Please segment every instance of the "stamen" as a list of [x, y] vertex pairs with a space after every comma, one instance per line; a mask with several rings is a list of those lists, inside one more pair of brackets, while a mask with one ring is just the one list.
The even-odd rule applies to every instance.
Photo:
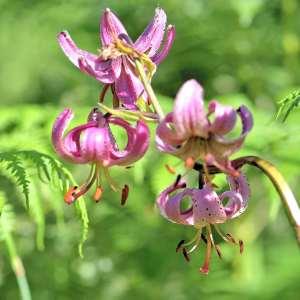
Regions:
[[219, 258], [222, 259], [222, 255], [221, 250], [219, 245], [215, 245], [215, 249], [217, 253]]
[[204, 234], [202, 232], [201, 234], [201, 238], [205, 243], [206, 244], [207, 244], [207, 240]]
[[76, 186], [69, 188], [69, 189], [64, 196], [64, 201], [68, 204], [70, 205], [71, 204], [76, 200], [76, 189], [78, 189], [78, 186]]
[[180, 240], [176, 248], [176, 252], [178, 252], [181, 248], [181, 247], [185, 242], [185, 240]]
[[113, 179], [111, 178], [107, 168], [103, 168], [104, 174], [104, 175], [110, 186], [113, 191], [116, 192], [121, 189], [119, 187], [116, 183], [115, 183]]
[[244, 244], [242, 240], [239, 240], [240, 254], [242, 254], [244, 250]]
[[101, 186], [97, 186], [95, 193], [93, 196], [93, 198], [97, 204], [99, 201], [100, 201], [103, 193], [103, 188]]
[[226, 237], [227, 237], [229, 241], [235, 244], [237, 244], [237, 243], [231, 234], [227, 233], [226, 232]]
[[[208, 234], [207, 246], [206, 250], [205, 259], [203, 264], [199, 271], [204, 274], [207, 275], [209, 272], [209, 268], [211, 256], [211, 252], [212, 244], [210, 238], [210, 237]], [[206, 227], [208, 228], [210, 227]], [[207, 229], [209, 230], [211, 229]]]
[[176, 179], [175, 184], [174, 182], [174, 187], [177, 187], [180, 181], [182, 176], [180, 175], [182, 174], [179, 174]]
[[187, 262], [191, 261], [190, 260], [190, 258], [186, 250], [186, 248], [182, 248], [182, 251], [183, 255]]
[[121, 204], [122, 206], [125, 205], [126, 201], [128, 198], [129, 190], [129, 186], [126, 184], [125, 184], [122, 190], [121, 200]]
[[176, 172], [175, 168], [167, 164], [165, 164], [165, 167], [169, 173], [175, 175], [176, 173]]
[[185, 166], [187, 169], [191, 169], [193, 168], [195, 163], [195, 159], [191, 157], [188, 157], [185, 161]]

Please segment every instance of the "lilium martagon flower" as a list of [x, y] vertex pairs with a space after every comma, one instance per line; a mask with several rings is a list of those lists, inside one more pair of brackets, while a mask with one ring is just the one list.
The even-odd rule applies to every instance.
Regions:
[[[220, 247], [215, 243], [213, 235], [213, 229], [221, 238], [227, 242], [238, 245], [240, 253], [243, 253], [244, 245], [242, 240], [237, 241], [231, 234], [222, 231], [219, 225], [239, 216], [246, 210], [250, 193], [248, 184], [244, 176], [241, 172], [238, 177], [226, 176], [231, 189], [224, 192], [219, 196], [213, 189], [210, 183], [204, 185], [201, 189], [187, 188], [185, 182], [178, 176], [176, 182], [163, 191], [157, 198], [156, 203], [162, 216], [171, 222], [188, 226], [192, 226], [196, 228], [196, 234], [193, 239], [187, 242], [183, 240], [179, 242], [175, 252], [181, 251], [187, 261], [190, 261], [190, 254], [198, 248], [202, 242], [206, 247], [206, 252], [204, 262], [199, 271], [208, 275], [212, 251], [214, 248], [217, 254], [221, 259], [222, 256]], [[189, 208], [182, 210], [183, 202], [187, 197], [191, 199], [191, 203]]]
[[175, 27], [171, 25], [167, 26], [165, 43], [163, 42], [166, 26], [167, 17], [163, 9], [157, 8], [153, 19], [135, 42], [132, 41], [123, 25], [116, 15], [107, 8], [102, 15], [100, 22], [100, 38], [102, 46], [98, 54], [93, 54], [79, 48], [74, 42], [67, 31], [61, 32], [58, 36], [58, 41], [65, 54], [73, 64], [85, 73], [93, 77], [105, 85], [100, 96], [102, 102], [108, 86], [111, 86], [115, 101], [120, 102], [125, 109], [133, 110], [137, 110], [137, 100], [142, 99], [147, 105], [148, 99], [143, 84], [140, 79], [136, 69], [135, 62], [136, 58], [141, 61], [150, 80], [155, 71], [157, 66], [164, 60], [172, 46], [175, 36]]
[[[207, 165], [214, 165], [224, 172], [237, 176], [237, 171], [232, 167], [228, 157], [240, 149], [246, 137], [253, 125], [252, 113], [243, 105], [236, 110], [232, 107], [223, 105], [214, 100], [210, 101], [208, 105], [208, 112], [205, 111], [203, 96], [203, 89], [197, 81], [192, 79], [183, 84], [176, 97], [174, 105], [173, 111], [166, 116], [162, 122], [158, 125], [156, 133], [156, 141], [157, 147], [160, 151], [172, 154], [186, 161], [187, 164], [192, 164], [198, 160], [202, 160]], [[241, 118], [242, 130], [240, 136], [234, 139], [228, 138], [227, 135], [232, 132], [236, 125], [237, 115]]]
[[[143, 157], [147, 150], [149, 145], [149, 138], [150, 134], [148, 126], [141, 120], [137, 122], [134, 127], [128, 122], [120, 118], [107, 114], [103, 115], [96, 107], [90, 113], [86, 123], [72, 129], [65, 134], [64, 133], [73, 117], [72, 109], [65, 109], [58, 117], [53, 125], [52, 134], [52, 142], [55, 150], [60, 157], [72, 163], [79, 164], [91, 164], [90, 173], [86, 181], [80, 186], [74, 186], [69, 189], [65, 195], [64, 199], [66, 203], [71, 204], [79, 197], [84, 194], [95, 184], [96, 188], [93, 198], [97, 202], [99, 201], [103, 192], [102, 177], [106, 178], [113, 190], [116, 191], [121, 190], [109, 175], [109, 168], [113, 166], [129, 166]], [[110, 128], [112, 124], [124, 129], [127, 137], [127, 144], [123, 150], [120, 150]], [[121, 204], [125, 204], [128, 196], [129, 188], [126, 183], [122, 189]]]

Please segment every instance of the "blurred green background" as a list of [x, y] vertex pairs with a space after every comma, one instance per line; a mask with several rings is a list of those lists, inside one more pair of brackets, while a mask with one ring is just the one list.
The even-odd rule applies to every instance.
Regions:
[[[120, 17], [132, 38], [136, 38], [153, 16], [155, 6], [160, 5], [167, 13], [169, 23], [176, 25], [177, 34], [174, 46], [169, 56], [161, 65], [152, 83], [166, 110], [171, 110], [173, 97], [180, 86], [186, 79], [195, 78], [204, 85], [207, 100], [213, 98], [237, 106], [246, 103], [254, 113], [255, 125], [239, 155], [257, 154], [275, 163], [285, 176], [296, 194], [300, 196], [299, 122], [300, 112], [295, 110], [284, 124], [275, 122], [273, 118], [277, 102], [290, 92], [300, 88], [300, 3], [296, 0], [213, 0], [111, 1], [77, 0], [70, 1], [0, 0], [0, 147], [0, 151], [32, 149], [53, 155], [50, 139], [51, 126], [58, 113], [65, 107], [72, 107], [76, 115], [73, 125], [85, 119], [90, 107], [95, 104], [101, 87], [98, 82], [78, 71], [63, 54], [56, 41], [56, 34], [66, 28], [80, 47], [95, 53], [100, 46], [98, 20], [104, 8], [109, 7]], [[222, 262], [213, 254], [210, 276], [204, 276], [197, 272], [203, 261], [204, 248], [194, 253], [188, 265], [174, 249], [180, 239], [193, 237], [193, 229], [169, 223], [160, 217], [154, 206], [155, 196], [175, 178], [164, 169], [164, 163], [176, 164], [176, 159], [158, 153], [152, 145], [152, 149], [133, 169], [113, 169], [114, 178], [121, 184], [128, 183], [131, 187], [129, 201], [123, 209], [119, 206], [120, 196], [106, 189], [102, 201], [96, 205], [89, 197], [85, 199], [90, 220], [88, 239], [84, 247], [84, 259], [79, 258], [77, 247], [80, 240], [80, 221], [74, 208], [64, 204], [62, 193], [37, 179], [36, 170], [27, 165], [32, 176], [31, 193], [31, 207], [29, 214], [24, 207], [24, 197], [0, 164], [0, 189], [15, 213], [11, 227], [17, 248], [25, 267], [33, 299], [203, 299], [299, 299], [300, 255], [293, 234], [280, 205], [279, 198], [266, 178], [256, 170], [246, 169], [252, 191], [249, 208], [241, 218], [223, 226], [245, 242], [245, 253], [240, 257], [237, 249], [221, 242], [224, 257]], [[10, 266], [5, 244], [0, 242], [0, 299], [19, 299], [19, 294], [15, 276]], [[89, 170], [83, 166], [67, 166], [80, 183]], [[43, 247], [35, 235], [45, 229], [45, 249], [41, 251]]]

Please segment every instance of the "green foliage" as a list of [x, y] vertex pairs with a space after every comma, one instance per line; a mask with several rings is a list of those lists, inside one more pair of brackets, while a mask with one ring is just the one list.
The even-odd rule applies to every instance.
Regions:
[[285, 122], [289, 115], [293, 110], [299, 106], [300, 102], [300, 89], [299, 91], [295, 91], [291, 93], [283, 99], [278, 102], [279, 107], [275, 117], [276, 119], [282, 121], [280, 122]]

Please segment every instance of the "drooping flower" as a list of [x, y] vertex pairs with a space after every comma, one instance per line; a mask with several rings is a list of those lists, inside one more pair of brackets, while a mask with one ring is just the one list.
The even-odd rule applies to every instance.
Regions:
[[[157, 128], [156, 139], [156, 143], [159, 150], [165, 152], [170, 153], [185, 160], [197, 161], [199, 158], [209, 165], [214, 165], [222, 170], [232, 174], [236, 173], [230, 164], [228, 158], [242, 146], [245, 138], [251, 129], [253, 125], [252, 115], [246, 106], [242, 105], [236, 110], [229, 106], [222, 105], [213, 99], [208, 105], [208, 113], [205, 112], [203, 97], [203, 90], [200, 84], [195, 80], [189, 80], [180, 89], [176, 97], [173, 112], [169, 113]], [[240, 116], [242, 124], [242, 131], [239, 138], [231, 139], [225, 136], [232, 132], [236, 124], [237, 115]]]
[[[208, 274], [212, 248], [214, 248], [221, 259], [221, 251], [219, 246], [215, 244], [212, 232], [212, 227], [214, 227], [216, 232], [227, 242], [239, 245], [241, 254], [243, 250], [243, 243], [240, 239], [237, 243], [230, 233], [224, 234], [217, 225], [237, 217], [243, 213], [247, 207], [250, 192], [248, 184], [243, 174], [241, 174], [237, 177], [228, 176], [227, 179], [230, 186], [230, 190], [223, 192], [220, 196], [215, 192], [210, 184], [206, 184], [202, 189], [187, 188], [185, 182], [178, 177], [175, 183], [170, 186], [161, 193], [157, 199], [156, 202], [162, 216], [174, 223], [196, 227], [197, 232], [194, 238], [188, 242], [181, 240], [176, 249], [177, 253], [180, 249], [185, 257], [189, 262], [189, 254], [198, 248], [202, 239], [206, 246], [206, 254], [203, 266], [199, 269], [203, 274]], [[187, 198], [191, 198], [191, 203], [189, 208], [183, 210], [183, 201]]]
[[155, 70], [157, 65], [161, 63], [167, 55], [173, 43], [175, 35], [175, 30], [174, 26], [168, 25], [165, 42], [163, 42], [167, 20], [165, 12], [161, 8], [157, 8], [153, 19], [140, 36], [134, 43], [130, 39], [126, 30], [119, 19], [108, 9], [105, 10], [100, 21], [100, 37], [102, 48], [98, 55], [79, 49], [73, 41], [67, 31], [61, 32], [58, 36], [59, 43], [62, 49], [71, 62], [82, 71], [90, 75], [102, 83], [112, 86], [112, 90], [119, 101], [128, 109], [135, 109], [137, 100], [141, 97], [146, 100], [144, 89], [136, 70], [134, 60], [139, 59], [143, 64], [148, 74], [150, 80]]
[[[149, 130], [146, 124], [142, 121], [138, 121], [135, 127], [126, 121], [120, 118], [114, 117], [108, 114], [104, 115], [95, 107], [89, 115], [86, 123], [71, 129], [65, 136], [64, 133], [73, 117], [72, 109], [65, 109], [58, 117], [53, 125], [52, 134], [52, 142], [55, 150], [59, 156], [75, 164], [91, 164], [91, 170], [86, 182], [79, 187], [71, 187], [65, 196], [65, 202], [70, 204], [89, 190], [94, 183], [96, 183], [96, 190], [94, 196], [95, 202], [100, 199], [103, 189], [101, 183], [101, 177], [104, 175], [114, 190], [118, 190], [118, 188], [109, 175], [108, 168], [112, 166], [129, 166], [141, 158], [147, 150], [149, 145]], [[111, 124], [121, 127], [125, 130], [127, 137], [127, 144], [123, 150], [120, 150], [110, 129]], [[122, 202], [125, 202], [128, 195], [128, 187], [126, 184], [122, 191]]]

